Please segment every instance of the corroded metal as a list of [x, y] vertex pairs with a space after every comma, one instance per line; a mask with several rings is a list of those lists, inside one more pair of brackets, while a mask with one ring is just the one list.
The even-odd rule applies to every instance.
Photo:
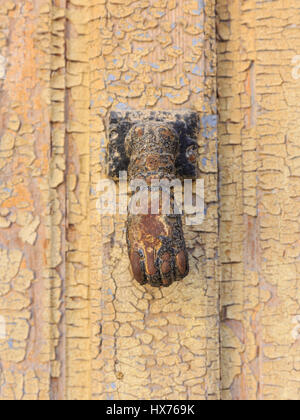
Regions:
[[[135, 279], [141, 284], [149, 284], [155, 287], [167, 287], [187, 276], [189, 269], [188, 257], [182, 227], [182, 219], [180, 214], [176, 214], [174, 193], [171, 193], [170, 202], [170, 212], [166, 215], [163, 210], [165, 204], [158, 193], [156, 197], [157, 203], [153, 203], [153, 198], [150, 193], [153, 192], [153, 180], [166, 180], [170, 182], [183, 175], [193, 177], [196, 170], [195, 165], [197, 146], [195, 139], [198, 126], [198, 116], [194, 113], [184, 113], [184, 117], [174, 113], [151, 113], [147, 115], [137, 113], [121, 116], [113, 112], [110, 122], [110, 135], [109, 166], [110, 176], [115, 177], [120, 170], [128, 170], [128, 177], [129, 181], [138, 179], [146, 182], [149, 199], [142, 214], [129, 214], [127, 222], [127, 241], [130, 261]], [[158, 210], [156, 214], [152, 214], [153, 204]], [[158, 188], [160, 194], [163, 186]], [[193, 125], [187, 125], [193, 121]]]
[[117, 179], [120, 171], [126, 171], [129, 164], [129, 156], [126, 155], [125, 148], [125, 137], [134, 125], [140, 123], [161, 122], [167, 125], [177, 132], [179, 140], [179, 152], [175, 161], [176, 175], [182, 177], [194, 178], [196, 175], [196, 166], [195, 164], [198, 145], [197, 144], [197, 138], [199, 131], [200, 121], [198, 113], [190, 111], [183, 111], [179, 112], [173, 111], [135, 111], [117, 112], [113, 111], [110, 115], [109, 120], [108, 173], [111, 178]]

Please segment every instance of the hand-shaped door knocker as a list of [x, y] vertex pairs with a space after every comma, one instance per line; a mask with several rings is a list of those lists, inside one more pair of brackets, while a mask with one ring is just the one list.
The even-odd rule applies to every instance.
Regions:
[[[176, 179], [184, 177], [195, 177], [195, 164], [197, 148], [196, 138], [199, 125], [199, 119], [197, 114], [188, 111], [180, 114], [172, 112], [141, 113], [137, 111], [128, 114], [112, 113], [110, 119], [109, 176], [116, 177], [120, 171], [128, 170], [128, 182], [137, 181], [144, 186], [138, 192], [140, 203], [139, 212], [133, 212], [130, 202], [127, 223], [127, 240], [129, 256], [134, 277], [141, 284], [149, 284], [155, 287], [167, 287], [187, 276], [189, 269], [188, 255], [184, 239], [181, 214], [179, 214], [174, 192], [170, 187]], [[165, 184], [169, 186], [168, 190], [169, 194], [163, 194]], [[130, 199], [135, 200], [136, 196]]]

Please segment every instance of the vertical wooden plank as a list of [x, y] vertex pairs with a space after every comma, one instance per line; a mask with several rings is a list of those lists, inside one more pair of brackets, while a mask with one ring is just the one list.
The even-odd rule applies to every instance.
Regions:
[[68, 400], [76, 400], [80, 399], [89, 400], [91, 396], [91, 368], [92, 358], [91, 354], [90, 301], [90, 253], [91, 243], [89, 223], [90, 165], [90, 69], [89, 61], [90, 53], [89, 33], [90, 17], [90, 2], [74, 0], [69, 0], [67, 4], [66, 59], [67, 63], [66, 76], [67, 93], [66, 97], [67, 117], [67, 235], [68, 243], [66, 285], [65, 293], [66, 297], [66, 395]]
[[[0, 168], [1, 172], [0, 195], [0, 317], [5, 327], [0, 339], [0, 399], [45, 399], [63, 396], [63, 387], [54, 385], [55, 378], [61, 376], [58, 356], [61, 288], [61, 276], [63, 272], [64, 223], [63, 219], [65, 195], [64, 181], [64, 82], [59, 73], [64, 69], [64, 7], [61, 11], [49, 1], [3, 1], [0, 6], [1, 30], [0, 131]], [[62, 128], [59, 134], [56, 130], [61, 123]]]
[[66, 398], [66, 362], [67, 358], [66, 337], [66, 325], [65, 293], [67, 272], [66, 267], [66, 254], [67, 250], [66, 233], [66, 196], [67, 192], [66, 179], [67, 160], [66, 155], [67, 146], [66, 141], [66, 78], [66, 59], [65, 55], [66, 45], [66, 6], [67, 0], [52, 0], [50, 12], [51, 36], [49, 48], [50, 54], [50, 76], [51, 123], [50, 142], [50, 147], [49, 190], [48, 202], [44, 204], [48, 211], [50, 224], [50, 237], [47, 243], [48, 261], [47, 265], [50, 269], [47, 276], [51, 279], [50, 301], [51, 309], [51, 335], [53, 342], [53, 347], [50, 396], [51, 400], [61, 400]]
[[[90, 276], [92, 336], [92, 388], [93, 398], [102, 399], [173, 399], [217, 399], [219, 395], [218, 264], [218, 205], [217, 190], [216, 103], [215, 80], [216, 69], [214, 1], [153, 1], [147, 2], [91, 2], [90, 40], [91, 94], [91, 115], [92, 123], [90, 165], [91, 170], [90, 225], [91, 245]], [[187, 280], [163, 290], [156, 290], [150, 287], [140, 287], [134, 282], [130, 273], [125, 238], [125, 217], [99, 217], [96, 207], [98, 197], [97, 184], [105, 175], [105, 157], [107, 142], [105, 131], [105, 122], [110, 109], [177, 109], [191, 108], [200, 112], [202, 124], [202, 130], [199, 139], [201, 154], [199, 166], [206, 185], [206, 220], [202, 226], [185, 229], [191, 263], [191, 273]]]
[[299, 30], [296, 23], [299, 19], [299, 5], [294, 1], [257, 2], [250, 0], [242, 3], [234, 1], [230, 3], [220, 0], [218, 4], [218, 32], [220, 39], [218, 47], [218, 79], [220, 119], [221, 223], [221, 247], [222, 277], [221, 300], [223, 319], [221, 339], [222, 345], [222, 399], [251, 399], [256, 400], [299, 399], [299, 248], [299, 151], [297, 147], [299, 135], [297, 116], [299, 112]]

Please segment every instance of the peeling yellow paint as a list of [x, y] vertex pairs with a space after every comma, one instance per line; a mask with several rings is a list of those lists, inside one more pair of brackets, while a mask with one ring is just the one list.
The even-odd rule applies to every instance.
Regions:
[[[299, 87], [297, 60], [300, 48], [296, 0], [266, 2], [211, 0], [201, 2], [190, 0], [35, 0], [3, 1], [0, 6], [0, 244], [0, 322], [6, 325], [5, 337], [0, 336], [0, 399], [19, 400], [42, 399], [299, 399], [299, 280], [300, 276], [299, 251]], [[98, 197], [97, 184], [106, 174], [105, 159], [107, 143], [106, 122], [110, 110], [151, 109], [175, 109], [190, 108], [198, 111], [201, 119], [201, 132], [199, 136], [199, 171], [205, 182], [206, 220], [202, 226], [185, 229], [192, 271], [187, 279], [163, 291], [137, 285], [130, 272], [125, 237], [125, 216], [99, 217], [96, 206]]]
[[[299, 399], [299, 387], [295, 384], [300, 378], [299, 373], [294, 369], [299, 353], [299, 334], [293, 337], [293, 316], [299, 313], [299, 226], [299, 207], [297, 203], [299, 195], [295, 190], [298, 152], [292, 148], [294, 133], [300, 133], [296, 115], [299, 111], [294, 101], [299, 95], [299, 84], [293, 77], [292, 56], [300, 47], [296, 34], [297, 29], [291, 30], [298, 8], [297, 2], [292, 0], [257, 3], [251, 0], [244, 2], [219, 0], [217, 4], [218, 22], [218, 35], [221, 40], [218, 45], [218, 81], [220, 118], [219, 131], [220, 138], [221, 210], [221, 225], [220, 242], [222, 270], [221, 309], [223, 325], [221, 331], [222, 358], [221, 362], [223, 399], [245, 399], [256, 400]], [[291, 158], [295, 164], [292, 170], [289, 166]]]

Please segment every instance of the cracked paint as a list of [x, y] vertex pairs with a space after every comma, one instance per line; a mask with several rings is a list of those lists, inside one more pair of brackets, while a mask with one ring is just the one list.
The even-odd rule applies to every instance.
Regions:
[[[157, 398], [172, 399], [219, 399], [219, 387], [218, 303], [218, 267], [214, 256], [218, 248], [217, 199], [217, 167], [208, 165], [203, 168], [200, 161], [201, 173], [210, 189], [207, 195], [208, 218], [202, 226], [188, 229], [185, 233], [191, 260], [191, 274], [182, 284], [171, 286], [167, 292], [137, 285], [133, 280], [128, 261], [125, 230], [126, 216], [100, 217], [96, 208], [99, 193], [90, 196], [90, 206], [86, 211], [85, 195], [80, 196], [79, 184], [90, 182], [95, 192], [100, 178], [106, 175], [104, 149], [99, 140], [104, 137], [104, 147], [108, 144], [105, 130], [107, 118], [111, 110], [136, 109], [195, 109], [203, 115], [216, 115], [214, 73], [209, 71], [215, 66], [214, 2], [208, 1], [199, 14], [194, 13], [199, 3], [191, 2], [190, 8], [182, 1], [148, 1], [104, 1], [92, 8], [88, 33], [80, 34], [83, 27], [76, 19], [70, 18], [70, 32], [75, 35], [69, 44], [72, 67], [82, 74], [82, 80], [89, 80], [90, 90], [84, 85], [70, 88], [70, 112], [72, 121], [70, 130], [71, 166], [79, 172], [79, 182], [76, 190], [72, 192], [71, 216], [75, 221], [72, 230], [72, 253], [69, 258], [74, 279], [67, 279], [74, 285], [80, 279], [89, 289], [90, 303], [77, 299], [77, 311], [70, 314], [73, 335], [81, 337], [80, 349], [78, 341], [70, 340], [74, 354], [73, 366], [77, 366], [76, 357], [91, 344], [92, 364], [86, 355], [69, 377], [69, 395], [76, 399], [83, 395], [94, 399]], [[208, 120], [206, 137], [201, 133], [199, 143], [202, 156], [211, 162], [211, 153], [216, 151], [216, 132]], [[89, 131], [79, 134], [79, 127], [86, 123], [85, 115], [89, 115]], [[190, 50], [184, 46], [191, 44], [196, 34], [203, 41]], [[90, 11], [82, 4], [81, 15], [84, 21]], [[82, 218], [78, 220], [77, 202], [81, 203]], [[83, 243], [88, 236], [90, 245], [89, 250]], [[197, 65], [200, 71], [193, 74], [192, 70]], [[97, 119], [100, 114], [103, 118], [103, 124]], [[92, 47], [87, 55], [88, 41]], [[198, 85], [202, 88], [199, 95]]]
[[[2, 0], [0, 7], [0, 325], [5, 324], [5, 334], [0, 334], [0, 400], [53, 399], [299, 399], [299, 206], [299, 80], [298, 76], [299, 36], [299, 6], [295, 0], [265, 2], [212, 0], [34, 0]], [[96, 206], [98, 198], [97, 183], [106, 176], [105, 157], [107, 143], [106, 122], [110, 110], [139, 109], [192, 109], [198, 111], [203, 123], [199, 143], [199, 175], [205, 180], [206, 220], [200, 227], [185, 227], [185, 235], [191, 266], [187, 279], [164, 290], [136, 285], [129, 270], [125, 233], [125, 216], [99, 217]], [[218, 90], [218, 122], [217, 117], [216, 86]]]
[[217, 4], [218, 34], [218, 83], [220, 120], [218, 129], [220, 141], [219, 155], [221, 213], [220, 228], [220, 261], [222, 266], [221, 301], [222, 326], [221, 331], [221, 346], [222, 398], [232, 400], [280, 400], [284, 399], [299, 400], [300, 393], [299, 356], [299, 337], [292, 334], [296, 325], [292, 321], [300, 313], [299, 290], [299, 175], [298, 171], [299, 145], [299, 83], [294, 78], [292, 57], [300, 50], [299, 31], [295, 26], [299, 18], [299, 4], [295, 1], [256, 2], [251, 0], [244, 2], [219, 0]]
[[[0, 313], [6, 324], [6, 335], [0, 339], [0, 399], [44, 399], [55, 398], [59, 391], [54, 378], [57, 372], [56, 364], [60, 362], [57, 348], [60, 344], [59, 328], [61, 313], [60, 276], [63, 257], [63, 229], [61, 213], [65, 202], [65, 193], [58, 174], [51, 183], [51, 168], [64, 171], [64, 146], [59, 143], [64, 136], [64, 124], [60, 127], [57, 109], [59, 102], [57, 85], [53, 91], [54, 101], [51, 107], [51, 70], [54, 78], [62, 62], [64, 68], [64, 37], [56, 37], [64, 31], [64, 26], [59, 25], [60, 10], [47, 1], [36, 1], [34, 7], [30, 1], [3, 1], [0, 7], [1, 22], [0, 33], [0, 105], [2, 118], [0, 124], [0, 163], [1, 173], [0, 196]], [[59, 64], [59, 49], [63, 59]], [[64, 108], [64, 96], [60, 101]]]

